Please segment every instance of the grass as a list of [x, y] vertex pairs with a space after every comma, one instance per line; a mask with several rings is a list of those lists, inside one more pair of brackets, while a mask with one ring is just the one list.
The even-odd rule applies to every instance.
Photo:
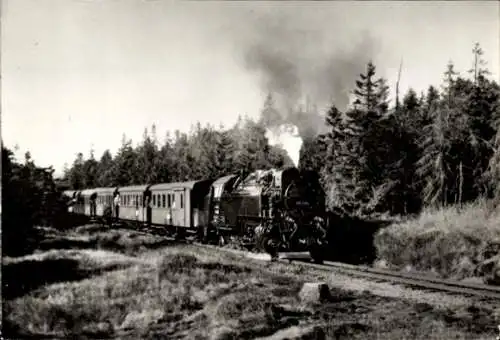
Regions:
[[7, 284], [3, 286], [3, 297], [9, 299], [27, 294], [31, 291], [48, 284], [59, 282], [77, 281], [89, 277], [109, 271], [126, 267], [138, 262], [136, 259], [112, 252], [99, 250], [53, 250], [48, 252], [36, 254], [19, 258], [3, 258], [2, 278]]
[[[495, 334], [494, 312], [486, 308], [453, 309], [439, 308], [398, 299], [378, 296], [366, 292], [351, 292], [332, 288], [332, 298], [326, 303], [303, 303], [298, 297], [302, 284], [311, 277], [307, 271], [295, 271], [283, 264], [271, 264], [244, 262], [238, 256], [187, 246], [173, 246], [156, 249], [152, 238], [147, 241], [151, 248], [140, 245], [142, 236], [123, 231], [123, 235], [111, 237], [117, 245], [114, 251], [91, 248], [82, 250], [55, 249], [20, 258], [4, 259], [4, 268], [12, 267], [10, 277], [4, 276], [5, 282], [24, 284], [33, 278], [15, 275], [16, 269], [30, 268], [31, 273], [41, 269], [54, 272], [53, 279], [17, 293], [5, 295], [3, 333], [8, 338], [24, 338], [35, 335], [56, 338], [109, 338], [132, 339], [142, 338], [197, 339], [249, 339], [272, 336], [313, 338], [386, 339], [421, 339], [448, 338], [452, 335], [460, 339], [493, 338]], [[89, 240], [101, 240], [116, 234], [107, 230], [95, 232]], [[61, 260], [71, 261], [72, 266], [59, 270]], [[88, 237], [86, 229], [82, 229], [79, 236], [81, 241]], [[129, 248], [142, 250], [127, 254]], [[67, 236], [73, 238], [78, 236], [76, 231]], [[114, 247], [110, 240], [106, 247]], [[68, 279], [69, 271], [75, 276]]]
[[161, 237], [145, 233], [138, 232], [131, 230], [119, 230], [96, 224], [91, 224], [82, 226], [66, 232], [59, 232], [53, 229], [46, 229], [47, 236], [38, 246], [39, 250], [60, 249], [104, 249], [133, 255], [148, 249], [157, 249], [171, 244], [171, 241]]
[[462, 279], [476, 276], [477, 265], [484, 260], [484, 250], [492, 241], [500, 239], [500, 211], [491, 209], [485, 202], [479, 202], [465, 206], [461, 209], [453, 207], [437, 210], [431, 210], [425, 211], [417, 218], [392, 225], [379, 231], [374, 239], [378, 259], [393, 267], [411, 269], [430, 272], [438, 276], [457, 279]]

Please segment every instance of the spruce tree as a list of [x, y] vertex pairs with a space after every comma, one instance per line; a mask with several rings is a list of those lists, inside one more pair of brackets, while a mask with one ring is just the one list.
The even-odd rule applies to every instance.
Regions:
[[100, 187], [110, 187], [113, 182], [112, 174], [113, 176], [113, 171], [114, 164], [112, 156], [110, 150], [105, 150], [98, 163], [97, 168], [97, 185]]

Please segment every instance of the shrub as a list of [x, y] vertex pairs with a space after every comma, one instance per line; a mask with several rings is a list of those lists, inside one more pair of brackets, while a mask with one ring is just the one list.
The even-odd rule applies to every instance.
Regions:
[[445, 277], [461, 278], [474, 276], [475, 267], [482, 259], [482, 253], [491, 241], [500, 237], [500, 211], [491, 209], [485, 202], [477, 202], [459, 209], [455, 207], [450, 207], [439, 210], [425, 210], [419, 217], [401, 223], [397, 223], [379, 231], [376, 235], [374, 240], [378, 259], [382, 260], [395, 267], [410, 266], [418, 270], [436, 272]]

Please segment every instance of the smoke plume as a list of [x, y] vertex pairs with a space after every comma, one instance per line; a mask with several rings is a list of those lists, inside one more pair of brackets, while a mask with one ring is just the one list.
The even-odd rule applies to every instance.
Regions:
[[297, 126], [301, 138], [310, 138], [325, 130], [323, 113], [333, 104], [342, 111], [349, 105], [350, 93], [354, 87], [355, 80], [365, 68], [367, 63], [373, 56], [375, 49], [374, 41], [367, 34], [362, 33], [354, 39], [348, 39], [342, 35], [342, 24], [330, 32], [314, 28], [315, 22], [301, 20], [295, 15], [275, 12], [271, 14], [261, 14], [254, 28], [250, 39], [245, 40], [242, 47], [244, 66], [251, 72], [258, 73], [263, 93], [272, 95], [278, 115], [274, 113], [272, 117], [263, 117], [275, 134], [281, 124], [291, 124]]

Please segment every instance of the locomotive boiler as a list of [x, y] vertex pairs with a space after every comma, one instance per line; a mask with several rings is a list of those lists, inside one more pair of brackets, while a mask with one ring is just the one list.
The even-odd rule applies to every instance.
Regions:
[[325, 207], [325, 196], [315, 172], [307, 171], [300, 172], [296, 167], [282, 170], [259, 170], [246, 174], [225, 176], [213, 182], [209, 199], [211, 207], [209, 219], [210, 223], [205, 234], [207, 240], [215, 235], [221, 244], [237, 239], [243, 246], [259, 248], [275, 255], [279, 250], [300, 251], [308, 250], [316, 261], [321, 262], [322, 250], [326, 244], [326, 226], [324, 217]]

